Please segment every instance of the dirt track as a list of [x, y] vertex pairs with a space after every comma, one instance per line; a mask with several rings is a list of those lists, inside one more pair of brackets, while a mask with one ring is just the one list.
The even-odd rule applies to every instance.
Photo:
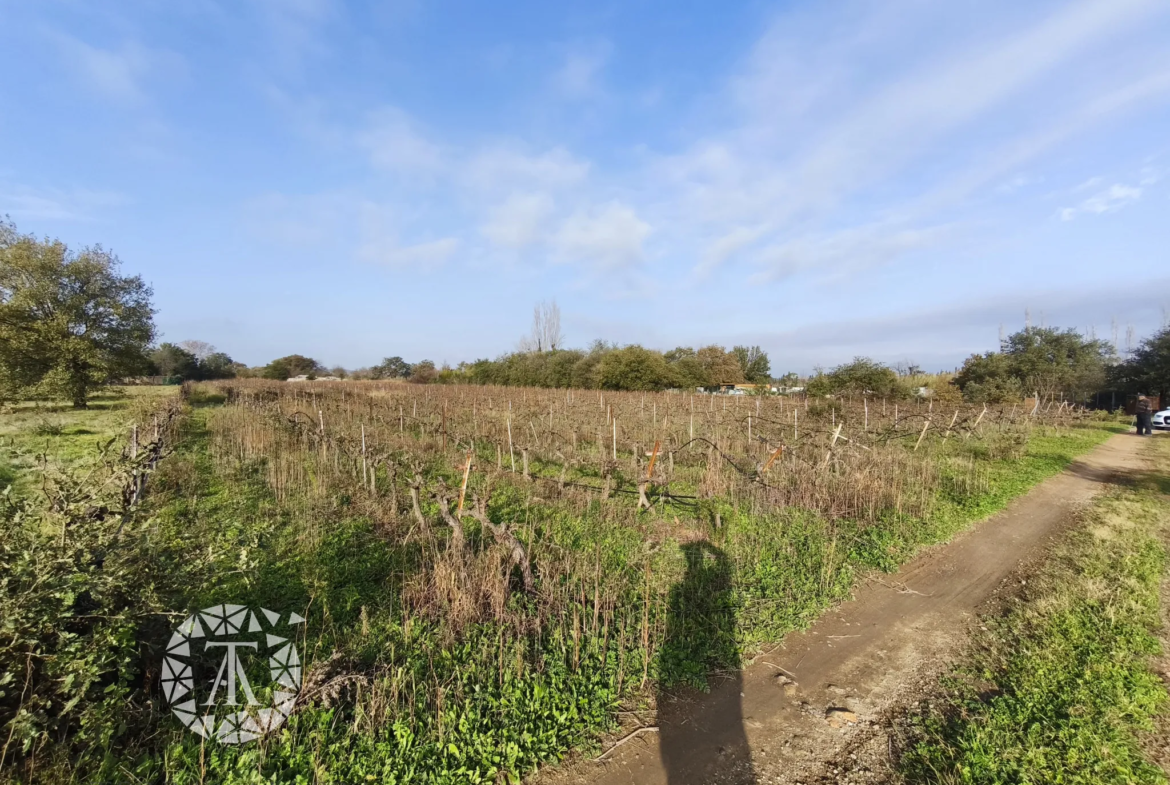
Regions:
[[[1018, 568], [1043, 554], [1046, 542], [1073, 519], [1072, 513], [1117, 476], [1143, 467], [1139, 452], [1142, 438], [1119, 434], [1092, 451], [1060, 475], [1049, 479], [996, 515], [986, 519], [948, 543], [926, 550], [896, 574], [874, 579], [856, 589], [853, 600], [828, 613], [806, 632], [789, 635], [782, 645], [705, 694], [687, 694], [662, 703], [657, 722], [660, 731], [640, 734], [608, 755], [603, 763], [579, 762], [537, 776], [541, 784], [656, 785], [841, 782], [878, 781], [888, 741], [874, 720], [918, 693], [920, 684], [932, 682], [964, 641], [974, 614]], [[825, 717], [835, 709], [853, 713], [834, 715], [835, 728]]]

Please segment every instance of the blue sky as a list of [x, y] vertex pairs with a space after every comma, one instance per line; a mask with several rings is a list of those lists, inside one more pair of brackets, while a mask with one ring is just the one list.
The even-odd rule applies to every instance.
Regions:
[[0, 1], [0, 208], [24, 231], [110, 248], [153, 285], [164, 340], [205, 339], [250, 365], [295, 352], [354, 368], [390, 355], [455, 363], [512, 350], [527, 329], [536, 301], [557, 300], [570, 346], [597, 339], [654, 346], [759, 343], [770, 352], [774, 373], [833, 365], [859, 355], [949, 369], [1025, 321], [1079, 328], [1107, 338], [1157, 329], [1170, 305], [1170, 5], [1163, 0], [802, 2], [468, 2], [300, 0]]

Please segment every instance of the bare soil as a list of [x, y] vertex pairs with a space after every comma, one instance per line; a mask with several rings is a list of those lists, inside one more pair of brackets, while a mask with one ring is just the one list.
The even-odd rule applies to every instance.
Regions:
[[873, 576], [855, 590], [853, 599], [826, 614], [807, 631], [788, 636], [778, 648], [759, 656], [742, 670], [714, 684], [708, 693], [684, 692], [659, 701], [659, 712], [630, 717], [631, 726], [604, 745], [608, 748], [637, 728], [639, 719], [658, 729], [626, 739], [600, 762], [577, 760], [537, 774], [532, 781], [541, 785], [678, 785], [776, 783], [867, 783], [888, 781], [897, 725], [889, 720], [930, 690], [961, 650], [980, 611], [998, 595], [1027, 580], [1032, 565], [1041, 562], [1051, 539], [1076, 519], [1076, 511], [1106, 486], [1142, 469], [1141, 437], [1117, 435], [999, 512], [946, 543], [926, 550], [893, 575]]

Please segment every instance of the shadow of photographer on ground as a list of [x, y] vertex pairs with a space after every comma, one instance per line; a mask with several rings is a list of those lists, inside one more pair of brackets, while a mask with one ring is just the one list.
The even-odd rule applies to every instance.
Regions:
[[[711, 781], [729, 785], [752, 785], [756, 780], [742, 715], [742, 675], [740, 671], [731, 565], [728, 558], [718, 547], [704, 540], [681, 545], [687, 564], [683, 580], [672, 588], [669, 599], [666, 636], [660, 655], [660, 685], [658, 696], [659, 749], [669, 785], [694, 785]], [[706, 685], [709, 672], [732, 672], [732, 678], [716, 678], [708, 695], [694, 689]]]

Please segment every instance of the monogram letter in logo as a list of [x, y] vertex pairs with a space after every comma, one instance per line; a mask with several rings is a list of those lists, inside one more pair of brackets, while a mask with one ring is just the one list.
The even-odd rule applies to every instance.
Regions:
[[194, 733], [228, 744], [244, 743], [274, 730], [286, 721], [293, 708], [302, 681], [302, 669], [294, 638], [305, 619], [294, 612], [285, 617], [270, 610], [227, 604], [206, 608], [183, 621], [171, 637], [163, 663], [162, 690], [175, 715]]

